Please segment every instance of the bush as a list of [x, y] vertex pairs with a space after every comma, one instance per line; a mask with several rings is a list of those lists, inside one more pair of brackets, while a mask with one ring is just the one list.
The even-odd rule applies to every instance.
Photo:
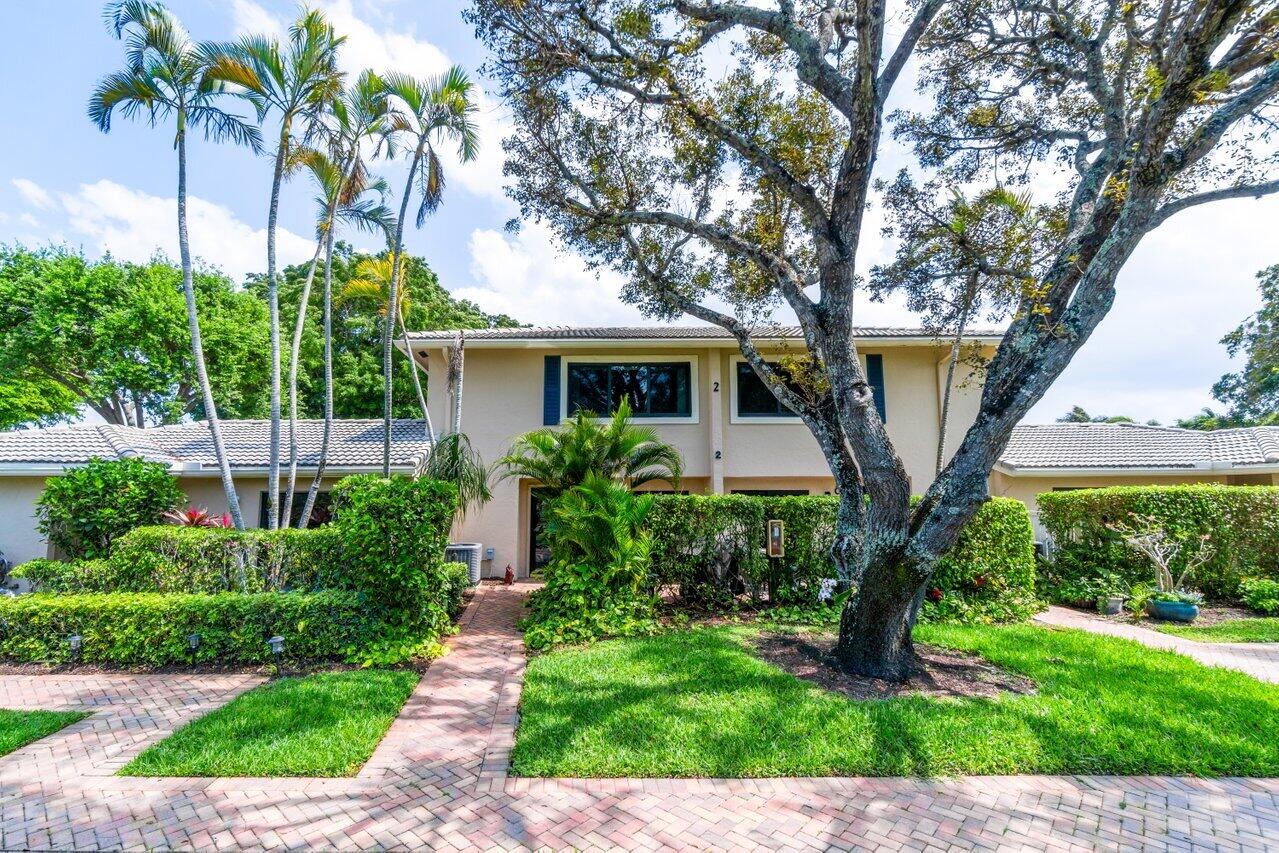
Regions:
[[1066, 593], [1092, 579], [1111, 575], [1129, 586], [1150, 581], [1153, 572], [1149, 561], [1126, 546], [1120, 534], [1106, 526], [1115, 522], [1132, 523], [1135, 515], [1153, 518], [1173, 539], [1191, 544], [1208, 534], [1215, 553], [1194, 572], [1193, 584], [1213, 599], [1236, 599], [1243, 576], [1279, 578], [1279, 552], [1273, 545], [1279, 538], [1279, 487], [1242, 487], [1208, 484], [1197, 485], [1121, 487], [1046, 493], [1038, 496], [1039, 516], [1055, 543], [1055, 554], [1040, 581], [1051, 597], [1061, 601]]
[[1249, 608], [1270, 615], [1279, 615], [1279, 581], [1262, 578], [1244, 578], [1240, 584], [1240, 594], [1243, 601]]
[[85, 466], [68, 470], [63, 475], [50, 479], [37, 502], [36, 513], [39, 529], [55, 547], [72, 559], [101, 558], [108, 556], [113, 541], [134, 528], [160, 522], [164, 513], [183, 501], [184, 497], [166, 465], [135, 458], [114, 460], [91, 459]]
[[[809, 606], [817, 603], [822, 580], [835, 575], [829, 552], [839, 498], [826, 496], [788, 496], [782, 497], [657, 495], [646, 525], [653, 537], [654, 584], [679, 586], [682, 598], [715, 603], [745, 591], [759, 598], [766, 591], [771, 604]], [[941, 596], [926, 601], [920, 618], [990, 622], [1025, 619], [1039, 608], [1034, 593], [1035, 568], [1033, 531], [1028, 512], [1021, 502], [1008, 498], [993, 498], [986, 502], [961, 535], [954, 549], [940, 561], [930, 585]], [[766, 520], [779, 519], [785, 523], [785, 557], [772, 559], [764, 557]]]
[[31, 595], [0, 600], [0, 657], [8, 661], [65, 663], [72, 660], [68, 639], [73, 634], [81, 636], [83, 644], [77, 662], [124, 666], [158, 666], [189, 663], [192, 659], [187, 636], [197, 632], [201, 639], [193, 659], [198, 663], [245, 664], [268, 662], [272, 657], [265, 639], [277, 634], [285, 638], [285, 657], [295, 661], [353, 660], [375, 637], [380, 628], [359, 592], [330, 591], [318, 593], [200, 594], [124, 594]]
[[442, 572], [444, 583], [440, 599], [450, 617], [455, 620], [461, 615], [463, 608], [463, 595], [470, 586], [469, 569], [466, 563], [451, 562], [442, 564]]
[[560, 495], [548, 505], [545, 532], [554, 558], [544, 571], [546, 584], [529, 598], [530, 615], [522, 622], [527, 646], [536, 649], [560, 644], [585, 642], [609, 636], [631, 636], [655, 632], [654, 597], [647, 591], [653, 538], [642, 527], [654, 498], [635, 494], [627, 487], [596, 475], [588, 475], [584, 483]]

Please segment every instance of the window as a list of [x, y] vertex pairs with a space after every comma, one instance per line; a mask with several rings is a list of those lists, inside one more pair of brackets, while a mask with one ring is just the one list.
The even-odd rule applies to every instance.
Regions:
[[616, 410], [624, 399], [628, 403], [635, 418], [689, 418], [693, 416], [692, 364], [688, 361], [664, 361], [660, 362], [572, 362], [567, 365], [566, 412], [569, 416], [583, 409], [605, 418]]
[[[316, 499], [307, 527], [313, 527], [326, 523], [330, 520], [331, 494], [326, 491], [321, 491], [316, 494]], [[299, 491], [294, 493], [292, 508], [292, 516], [289, 526], [296, 527], [300, 518], [307, 496], [307, 491]], [[260, 501], [258, 527], [264, 529], [268, 527], [268, 494], [265, 490], [260, 495]], [[287, 492], [280, 492], [278, 498], [277, 509], [282, 513], [287, 496]]]
[[780, 402], [766, 384], [755, 372], [749, 363], [743, 361], [736, 363], [736, 414], [741, 417], [762, 418], [797, 418], [796, 414]]
[[772, 497], [797, 496], [806, 496], [810, 494], [808, 490], [802, 489], [737, 489], [732, 491], [732, 494], [749, 496]]

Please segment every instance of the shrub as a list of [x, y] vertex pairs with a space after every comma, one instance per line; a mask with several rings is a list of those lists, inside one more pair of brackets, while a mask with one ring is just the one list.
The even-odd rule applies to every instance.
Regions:
[[362, 588], [361, 578], [352, 574], [341, 552], [338, 529], [329, 525], [305, 530], [290, 529], [270, 530], [254, 529], [241, 531], [216, 527], [183, 527], [170, 525], [138, 528], [117, 540], [111, 559], [111, 585], [102, 591], [197, 593], [285, 591], [337, 588], [346, 589]]
[[1121, 487], [1046, 493], [1038, 496], [1040, 519], [1054, 540], [1055, 552], [1051, 564], [1045, 567], [1043, 586], [1055, 600], [1063, 599], [1060, 590], [1069, 589], [1081, 581], [1112, 574], [1130, 586], [1150, 579], [1149, 561], [1126, 546], [1122, 536], [1108, 526], [1117, 523], [1132, 524], [1135, 516], [1148, 517], [1176, 541], [1194, 544], [1208, 534], [1215, 549], [1212, 557], [1194, 571], [1193, 583], [1210, 598], [1233, 599], [1239, 594], [1240, 580], [1245, 576], [1279, 578], [1279, 552], [1273, 545], [1279, 538], [1279, 487], [1241, 487], [1208, 484], [1197, 485]]
[[184, 500], [182, 492], [164, 464], [144, 461], [136, 457], [114, 460], [91, 459], [85, 466], [68, 470], [63, 475], [50, 479], [37, 502], [36, 513], [39, 529], [54, 546], [73, 559], [107, 557], [114, 540], [136, 527], [160, 522], [164, 514]]
[[36, 592], [64, 593], [101, 592], [111, 591], [112, 568], [109, 561], [100, 559], [71, 562], [49, 559], [35, 559], [14, 568], [10, 574], [10, 578], [27, 580]]
[[463, 597], [465, 592], [470, 586], [469, 567], [464, 563], [452, 562], [443, 564], [442, 571], [444, 582], [440, 600], [451, 618], [456, 619], [460, 616], [463, 609]]
[[545, 531], [554, 558], [545, 570], [545, 586], [529, 597], [530, 614], [522, 623], [529, 648], [543, 648], [558, 644], [583, 642], [610, 636], [629, 636], [655, 632], [654, 597], [647, 592], [653, 538], [641, 528], [654, 498], [633, 493], [629, 488], [597, 475], [588, 475], [584, 483], [562, 494], [548, 505]]
[[[646, 525], [654, 539], [654, 584], [680, 586], [681, 597], [702, 601], [722, 600], [744, 591], [758, 597], [766, 590], [771, 604], [809, 606], [817, 603], [822, 579], [835, 576], [829, 552], [839, 498], [824, 496], [786, 496], [782, 497], [657, 495]], [[986, 502], [962, 533], [954, 549], [940, 561], [930, 584], [941, 596], [925, 602], [920, 618], [974, 621], [1004, 621], [1026, 618], [1038, 609], [1033, 587], [1035, 576], [1033, 528], [1023, 503], [1010, 498], [993, 498]], [[785, 557], [771, 559], [764, 556], [766, 520], [779, 519], [785, 523]]]
[[372, 641], [379, 627], [361, 594], [344, 590], [315, 593], [201, 594], [125, 594], [30, 595], [0, 600], [0, 658], [15, 662], [66, 662], [72, 659], [68, 638], [74, 634], [82, 637], [83, 646], [76, 660], [84, 663], [129, 666], [159, 666], [192, 661], [187, 635], [198, 633], [201, 640], [193, 658], [199, 663], [253, 664], [272, 659], [265, 639], [277, 634], [285, 638], [285, 657], [296, 661], [350, 660]]
[[1262, 578], [1244, 578], [1240, 584], [1240, 594], [1244, 603], [1250, 608], [1269, 615], [1279, 615], [1279, 581]]

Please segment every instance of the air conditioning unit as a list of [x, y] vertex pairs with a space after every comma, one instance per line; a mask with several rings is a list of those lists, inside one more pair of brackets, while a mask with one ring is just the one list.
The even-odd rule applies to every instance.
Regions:
[[481, 562], [483, 550], [481, 543], [451, 543], [446, 547], [445, 556], [446, 561], [463, 563], [467, 565], [470, 584], [473, 586], [479, 583], [481, 575]]

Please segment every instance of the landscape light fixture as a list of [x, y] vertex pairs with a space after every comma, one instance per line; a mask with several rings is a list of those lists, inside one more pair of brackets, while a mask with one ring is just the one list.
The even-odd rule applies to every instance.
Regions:
[[73, 634], [68, 639], [69, 646], [72, 660], [78, 659], [82, 648], [83, 642], [81, 635]]
[[201, 641], [200, 633], [192, 633], [187, 636], [188, 645], [191, 655], [191, 662], [194, 666], [196, 658], [196, 653]]
[[268, 639], [267, 643], [275, 659], [277, 671], [279, 670], [281, 657], [284, 650], [284, 637], [276, 635]]

